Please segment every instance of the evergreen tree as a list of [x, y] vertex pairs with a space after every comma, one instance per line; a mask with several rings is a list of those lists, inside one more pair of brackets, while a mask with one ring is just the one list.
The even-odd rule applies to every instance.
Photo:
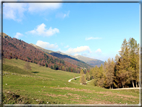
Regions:
[[51, 69], [53, 69], [53, 66], [51, 64]]
[[139, 86], [139, 43], [137, 46], [136, 53], [136, 58], [135, 56], [136, 60], [136, 87]]
[[[131, 78], [132, 80], [131, 76], [133, 72], [132, 71], [134, 71], [130, 68], [130, 60], [129, 49], [128, 44], [126, 40], [127, 39], [124, 39], [121, 49], [120, 53], [121, 57], [119, 63], [118, 71], [116, 73], [117, 78], [118, 77], [121, 82], [121, 86], [124, 87], [126, 83], [130, 83]], [[129, 70], [131, 69], [131, 71]]]
[[93, 73], [94, 77], [93, 75], [94, 79], [94, 85], [97, 86], [98, 84], [99, 76], [98, 72], [99, 74], [99, 69], [97, 65], [96, 65], [94, 69], [93, 68]]
[[97, 84], [102, 87], [104, 86], [104, 68], [102, 64], [101, 65], [99, 69], [99, 71], [97, 75], [98, 75], [97, 78], [98, 76], [98, 80]]
[[88, 71], [87, 70], [86, 76], [86, 80], [90, 81], [88, 80], [90, 80], [90, 76]]
[[45, 66], [48, 67], [47, 63], [46, 62]]
[[91, 68], [89, 73], [90, 75], [90, 80], [94, 79], [94, 68]]
[[132, 83], [134, 88], [134, 81], [138, 82], [137, 81], [137, 79], [139, 72], [138, 73], [139, 69], [139, 64], [137, 63], [139, 63], [138, 59], [139, 51], [138, 53], [139, 49], [139, 46], [134, 38], [130, 38], [129, 41], [130, 55], [130, 66], [134, 69], [132, 73], [132, 78], [133, 76], [132, 80], [133, 78]]
[[81, 68], [80, 75], [80, 83], [85, 84], [86, 84], [86, 81], [84, 73], [82, 69]]
[[114, 77], [114, 62], [112, 58], [112, 61], [109, 57], [106, 68], [106, 79], [105, 77], [106, 81], [106, 84], [105, 82], [106, 87], [110, 87], [110, 89], [113, 85]]
[[118, 62], [119, 58], [120, 58], [118, 54], [116, 54], [115, 58], [115, 62]]

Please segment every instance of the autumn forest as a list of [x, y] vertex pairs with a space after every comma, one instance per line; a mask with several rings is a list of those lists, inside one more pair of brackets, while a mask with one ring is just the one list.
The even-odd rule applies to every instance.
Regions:
[[[86, 75], [86, 79], [89, 80], [94, 79], [94, 85], [97, 86], [108, 88], [118, 88], [138, 87], [139, 85], [139, 56], [140, 58], [139, 49], [139, 44], [137, 44], [137, 42], [134, 38], [130, 38], [128, 42], [125, 38], [124, 40], [121, 47], [121, 51], [119, 51], [119, 55], [116, 55], [114, 59], [109, 58], [108, 61], [105, 62], [104, 65], [99, 66], [101, 67], [95, 66], [95, 67], [90, 69], [90, 72], [87, 72]], [[81, 81], [84, 82], [86, 81]], [[82, 73], [81, 74], [82, 76]], [[83, 76], [82, 77], [83, 79]]]

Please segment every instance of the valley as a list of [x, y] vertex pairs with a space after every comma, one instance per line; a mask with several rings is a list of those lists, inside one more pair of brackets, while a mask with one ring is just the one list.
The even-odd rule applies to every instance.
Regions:
[[[79, 78], [75, 78], [77, 79], [70, 82], [68, 82], [69, 79], [80, 76], [79, 74], [75, 73], [67, 72], [59, 70], [55, 70], [42, 66], [37, 66], [37, 64], [31, 63], [30, 62], [31, 70], [29, 71], [24, 73], [24, 74], [20, 72], [14, 72], [17, 70], [13, 70], [10, 68], [14, 67], [16, 69], [20, 69], [24, 71], [24, 66], [26, 62], [18, 59], [4, 59], [3, 67], [5, 65], [9, 66], [9, 69], [5, 68], [3, 68], [3, 92], [4, 94], [3, 99], [3, 103], [6, 104], [17, 104], [15, 103], [22, 104], [125, 104], [123, 105], [132, 104], [138, 104], [139, 102], [139, 91], [138, 89], [132, 90], [112, 90], [106, 89], [99, 87], [94, 87], [92, 84], [93, 81], [88, 83], [87, 85], [80, 85], [79, 82]], [[14, 95], [18, 97], [11, 96]]]
[[[99, 60], [89, 58], [82, 56], [78, 56], [74, 57], [58, 52], [50, 51], [34, 45], [33, 44], [29, 44], [21, 40], [16, 39], [4, 34], [3, 37], [3, 49], [2, 54], [3, 62], [2, 66], [3, 74], [3, 94], [2, 98], [3, 100], [3, 104], [126, 104], [124, 105], [131, 104], [139, 104], [139, 88], [135, 88], [138, 84], [138, 76], [137, 72], [139, 71], [138, 67], [134, 70], [130, 65], [128, 69], [122, 72], [119, 65], [124, 66], [123, 69], [126, 69], [125, 65], [125, 61], [124, 59], [123, 64], [117, 55], [116, 60], [116, 64], [113, 59], [109, 59], [105, 63]], [[134, 78], [129, 79], [125, 73], [129, 73], [130, 77], [132, 72]], [[138, 61], [139, 56], [137, 54], [133, 54], [137, 57], [134, 58]], [[126, 89], [124, 90], [117, 89], [118, 88], [122, 88], [122, 87]], [[96, 64], [94, 68], [92, 64]], [[127, 80], [127, 81], [124, 80], [124, 76]], [[130, 40], [135, 41], [133, 38]], [[138, 62], [135, 63], [139, 66]], [[111, 88], [116, 88], [115, 90]], [[119, 79], [122, 78], [122, 80]]]

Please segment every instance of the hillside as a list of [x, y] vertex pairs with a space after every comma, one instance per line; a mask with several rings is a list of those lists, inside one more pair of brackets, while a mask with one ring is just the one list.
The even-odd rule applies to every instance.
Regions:
[[35, 63], [41, 66], [44, 66], [52, 68], [57, 70], [61, 69], [65, 71], [75, 72], [79, 72], [80, 70], [80, 69], [77, 65], [69, 63], [69, 62], [63, 60], [53, 56], [40, 50], [41, 49], [38, 49], [31, 45], [21, 40], [15, 39], [17, 38], [12, 38], [9, 36], [8, 36], [5, 34], [7, 36], [3, 36], [3, 46], [2, 44], [3, 48], [2, 55], [4, 58], [11, 59], [16, 58], [14, 59], [19, 59], [29, 62]]
[[[106, 89], [99, 87], [94, 87], [91, 83], [91, 82], [84, 86], [85, 85], [80, 85], [80, 83], [78, 82], [80, 78], [76, 78], [78, 79], [68, 82], [69, 79], [80, 76], [78, 75], [80, 74], [70, 72], [66, 72], [59, 70], [59, 71], [48, 68], [44, 66], [39, 67], [34, 63], [30, 63], [31, 69], [33, 70], [29, 71], [25, 71], [24, 66], [26, 62], [22, 60], [18, 59], [6, 59], [7, 58], [3, 59], [5, 60], [3, 64], [3, 103], [6, 104], [49, 104], [48, 106], [54, 106], [50, 104], [95, 104], [95, 107], [98, 103], [100, 107], [100, 104], [119, 104], [119, 106], [124, 106], [128, 104], [139, 104], [139, 89], [127, 90], [116, 90]], [[65, 105], [61, 105], [59, 106], [63, 106]]]
[[88, 64], [94, 67], [97, 65], [98, 67], [102, 66], [100, 65], [105, 63], [104, 62], [100, 60], [96, 59], [94, 59], [87, 57], [79, 55], [75, 55], [77, 56], [73, 56], [79, 60], [83, 61]]
[[30, 44], [37, 48], [51, 55], [59, 58], [65, 60], [63, 61], [71, 62], [69, 63], [74, 64], [80, 67], [84, 68], [88, 68], [88, 69], [92, 67], [92, 66], [76, 58], [70, 56], [66, 54], [60, 52], [56, 52], [49, 50], [44, 49], [40, 47], [33, 44]]

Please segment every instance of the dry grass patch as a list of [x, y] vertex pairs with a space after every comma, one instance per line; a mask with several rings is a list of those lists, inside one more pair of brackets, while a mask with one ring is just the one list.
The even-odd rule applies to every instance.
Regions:
[[102, 101], [90, 100], [86, 100], [86, 103], [84, 104], [117, 104], [112, 102], [106, 101]]
[[128, 98], [138, 98], [138, 97], [130, 95], [124, 95], [115, 93], [109, 92], [98, 92], [96, 93], [103, 94], [105, 95], [103, 96], [120, 96], [121, 98], [125, 97]]
[[81, 96], [77, 94], [68, 93], [67, 95], [74, 97], [75, 99], [79, 99]]
[[67, 87], [51, 87], [49, 88], [60, 89], [67, 90], [78, 91], [82, 91], [87, 93], [91, 93], [95, 91], [84, 89], [80, 89]]
[[45, 95], [53, 97], [64, 97], [68, 98], [69, 97], [65, 95], [61, 95], [51, 94], [46, 93], [48, 94]]

